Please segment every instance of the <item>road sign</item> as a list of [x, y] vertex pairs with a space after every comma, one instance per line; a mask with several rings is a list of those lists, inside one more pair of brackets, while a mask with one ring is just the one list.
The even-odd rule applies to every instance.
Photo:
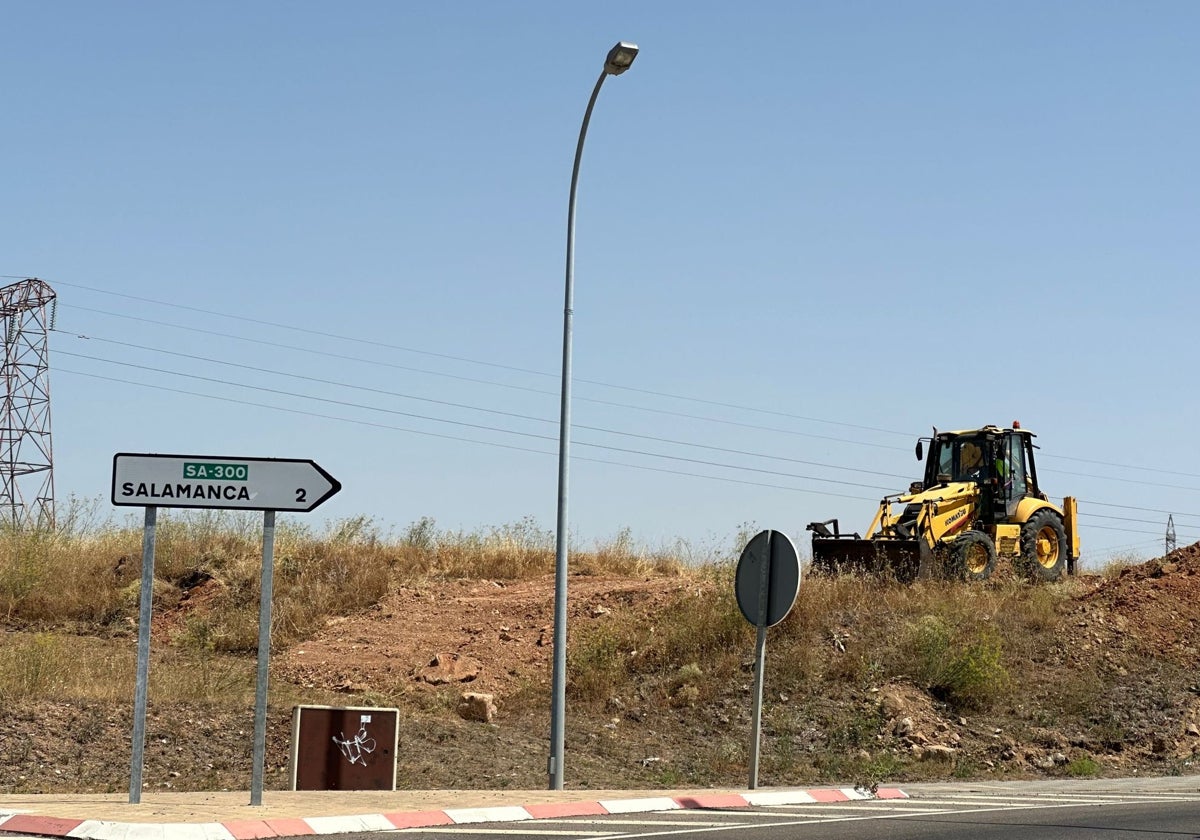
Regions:
[[758, 787], [759, 753], [761, 738], [761, 717], [767, 628], [781, 622], [791, 609], [797, 596], [800, 580], [799, 560], [795, 547], [786, 533], [765, 529], [751, 539], [742, 551], [735, 575], [735, 595], [742, 614], [756, 629], [755, 679], [752, 710], [753, 732], [750, 753], [750, 771], [748, 785], [752, 790]]
[[341, 484], [312, 460], [118, 453], [114, 457], [111, 504], [121, 506], [233, 509], [307, 512], [317, 507], [341, 489]]
[[[783, 620], [794, 604], [799, 589], [800, 575], [798, 555], [792, 542], [786, 534], [776, 531], [762, 531], [749, 541], [740, 556], [735, 579], [735, 593], [739, 607], [748, 622], [757, 626], [762, 618], [760, 614], [763, 598], [767, 606], [764, 626], [773, 626]], [[769, 566], [765, 593], [762, 584], [763, 565], [768, 558], [769, 545]]]

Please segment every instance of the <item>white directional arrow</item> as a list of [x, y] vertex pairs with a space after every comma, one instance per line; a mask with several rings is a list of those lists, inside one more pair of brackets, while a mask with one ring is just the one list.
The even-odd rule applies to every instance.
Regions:
[[310, 512], [341, 489], [341, 484], [312, 460], [208, 456], [117, 453], [114, 457], [112, 503], [118, 506], [144, 506]]

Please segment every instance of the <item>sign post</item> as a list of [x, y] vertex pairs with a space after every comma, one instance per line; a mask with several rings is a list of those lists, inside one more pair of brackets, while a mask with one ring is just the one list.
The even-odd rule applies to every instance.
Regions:
[[749, 789], [757, 789], [761, 732], [761, 718], [766, 636], [766, 629], [782, 621], [791, 610], [798, 592], [800, 577], [798, 554], [787, 534], [771, 530], [764, 530], [751, 539], [740, 556], [735, 577], [735, 593], [739, 607], [744, 617], [757, 628], [753, 712], [753, 731], [750, 752]]
[[253, 744], [253, 764], [252, 769], [251, 806], [261, 805], [265, 756], [267, 694], [269, 674], [270, 640], [273, 588], [273, 547], [275, 527], [275, 510], [264, 511], [264, 518], [259, 627]]
[[139, 598], [138, 655], [135, 694], [134, 729], [132, 739], [133, 752], [129, 802], [133, 804], [140, 803], [141, 783], [145, 738], [145, 724], [147, 704], [150, 634], [151, 628], [157, 507], [147, 506], [145, 510], [142, 574]]
[[342, 485], [312, 460], [119, 453], [114, 456], [111, 503], [117, 506], [145, 506], [142, 577], [140, 590], [138, 655], [129, 803], [140, 803], [143, 769], [153, 591], [156, 514], [158, 507], [257, 510], [264, 512], [259, 629], [251, 792], [251, 806], [261, 805], [265, 756], [266, 717], [273, 583], [273, 551], [276, 511], [309, 512], [338, 492]]

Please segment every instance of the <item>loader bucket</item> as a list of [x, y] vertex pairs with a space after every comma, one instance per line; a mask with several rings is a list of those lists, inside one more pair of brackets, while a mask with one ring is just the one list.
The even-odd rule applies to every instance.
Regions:
[[812, 544], [812, 568], [815, 573], [838, 574], [861, 574], [892, 578], [904, 583], [911, 582], [917, 578], [921, 563], [920, 540], [884, 539], [873, 540], [859, 539], [814, 537]]

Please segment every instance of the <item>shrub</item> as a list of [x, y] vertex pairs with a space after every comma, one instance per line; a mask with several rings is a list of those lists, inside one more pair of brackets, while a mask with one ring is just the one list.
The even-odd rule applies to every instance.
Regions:
[[574, 698], [585, 701], [605, 701], [618, 693], [627, 677], [626, 663], [630, 649], [627, 641], [613, 624], [603, 623], [588, 628], [568, 650], [567, 663], [568, 686]]
[[1099, 765], [1095, 760], [1088, 756], [1080, 756], [1069, 762], [1064, 769], [1067, 774], [1074, 777], [1092, 777], [1097, 775], [1100, 769]]
[[40, 633], [31, 637], [19, 638], [16, 642], [0, 648], [0, 701], [7, 703], [30, 699], [38, 699], [60, 695], [67, 676], [67, 668], [64, 658], [64, 646], [59, 638], [47, 633]]
[[908, 627], [909, 643], [913, 653], [914, 677], [924, 684], [933, 695], [959, 708], [987, 708], [1009, 684], [1009, 675], [1003, 663], [1003, 645], [997, 634], [990, 626], [956, 634], [942, 617], [926, 615]]

